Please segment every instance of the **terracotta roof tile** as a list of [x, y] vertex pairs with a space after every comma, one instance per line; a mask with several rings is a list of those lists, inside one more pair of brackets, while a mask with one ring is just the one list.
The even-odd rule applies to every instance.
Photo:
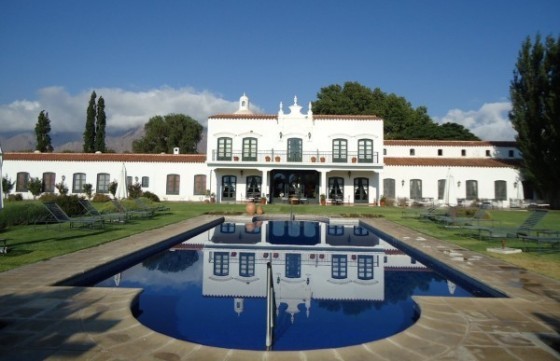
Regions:
[[[374, 115], [330, 115], [314, 114], [313, 117], [314, 120], [383, 120], [379, 117]], [[267, 114], [217, 114], [209, 117], [209, 119], [277, 119], [279, 115]]]
[[518, 159], [507, 159], [485, 158], [431, 158], [409, 157], [384, 157], [384, 164], [387, 166], [421, 166], [444, 167], [477, 167], [500, 168], [520, 167], [522, 161]]
[[54, 161], [92, 161], [135, 162], [150, 162], [179, 163], [204, 163], [206, 160], [206, 154], [146, 154], [124, 153], [25, 153], [15, 152], [13, 153], [3, 153], [4, 160], [20, 160], [39, 161], [43, 160]]
[[389, 146], [445, 146], [468, 147], [481, 147], [485, 146], [508, 147], [517, 147], [517, 143], [514, 141], [466, 141], [444, 140], [384, 140], [384, 145]]

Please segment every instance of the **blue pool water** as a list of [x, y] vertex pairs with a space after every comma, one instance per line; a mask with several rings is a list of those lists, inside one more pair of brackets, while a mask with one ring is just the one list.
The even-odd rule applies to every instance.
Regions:
[[406, 329], [416, 321], [419, 315], [411, 296], [420, 295], [455, 297], [468, 297], [484, 295], [475, 290], [466, 289], [426, 267], [404, 252], [381, 239], [372, 230], [356, 225], [338, 225], [316, 222], [288, 221], [267, 221], [246, 224], [224, 223], [181, 243], [97, 284], [100, 287], [132, 287], [145, 289], [139, 298], [138, 317], [139, 321], [156, 331], [172, 337], [210, 346], [254, 350], [265, 350], [266, 317], [266, 265], [271, 262], [275, 296], [275, 321], [273, 350], [302, 350], [341, 347], [382, 339]]

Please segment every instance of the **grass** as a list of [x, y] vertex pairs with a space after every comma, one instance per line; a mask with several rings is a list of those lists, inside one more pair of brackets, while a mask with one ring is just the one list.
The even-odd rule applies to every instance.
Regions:
[[[167, 206], [172, 207], [169, 213], [160, 213], [150, 219], [136, 219], [127, 224], [108, 224], [102, 229], [91, 229], [69, 228], [69, 224], [53, 225], [30, 225], [10, 227], [0, 234], [0, 238], [6, 239], [11, 252], [0, 256], [0, 272], [25, 265], [116, 240], [134, 234], [157, 228], [203, 214], [243, 214], [246, 207], [242, 204], [221, 204], [174, 202], [167, 202]], [[522, 248], [524, 253], [513, 255], [501, 255], [487, 252], [486, 247], [502, 245], [500, 240], [492, 241], [476, 239], [457, 229], [445, 229], [432, 222], [422, 221], [414, 217], [403, 217], [403, 214], [410, 214], [419, 210], [405, 210], [395, 207], [341, 206], [297, 205], [297, 206], [270, 204], [263, 207], [266, 213], [275, 214], [288, 214], [292, 211], [298, 214], [310, 214], [323, 216], [360, 218], [367, 217], [382, 217], [411, 228], [425, 234], [477, 252], [501, 259], [510, 263], [560, 280], [560, 247], [540, 246], [534, 243], [513, 239], [506, 240], [508, 247]], [[522, 222], [527, 216], [527, 211], [488, 210], [490, 218], [502, 226], [514, 226]], [[560, 211], [550, 211], [537, 228], [554, 229], [560, 231]], [[5, 213], [10, 211], [10, 203], [6, 203]]]

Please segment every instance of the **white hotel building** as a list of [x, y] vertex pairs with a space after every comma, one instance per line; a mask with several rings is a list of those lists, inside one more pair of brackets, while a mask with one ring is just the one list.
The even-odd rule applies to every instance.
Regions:
[[141, 184], [143, 190], [151, 192], [168, 201], [205, 201], [208, 192], [214, 194], [217, 202], [240, 202], [264, 196], [271, 202], [295, 202], [318, 203], [322, 193], [327, 196], [329, 202], [344, 204], [378, 204], [382, 196], [400, 201], [440, 204], [468, 204], [475, 200], [483, 200], [500, 207], [517, 206], [525, 198], [519, 168], [521, 155], [514, 142], [398, 140], [384, 140], [383, 119], [367, 115], [314, 115], [310, 104], [306, 111], [295, 101], [285, 113], [281, 103], [278, 114], [256, 114], [251, 111], [248, 98], [244, 95], [240, 98], [238, 110], [232, 114], [221, 114], [208, 117], [207, 155], [181, 154], [180, 149], [175, 149], [174, 154], [54, 153], [4, 153], [2, 175], [17, 181], [13, 193], [20, 193], [26, 200], [33, 197], [27, 189], [28, 179], [37, 177], [43, 179], [44, 192], [57, 192], [55, 184], [64, 181], [71, 194], [83, 194], [83, 184], [90, 183], [96, 193], [108, 193], [109, 182], [119, 179], [124, 165], [129, 182]]

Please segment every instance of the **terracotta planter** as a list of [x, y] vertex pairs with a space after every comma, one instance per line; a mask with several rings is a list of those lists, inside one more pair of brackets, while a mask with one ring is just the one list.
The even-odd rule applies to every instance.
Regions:
[[235, 156], [233, 157], [234, 161], [239, 161], [239, 157]]
[[252, 202], [248, 202], [246, 205], [246, 213], [251, 216], [255, 214], [255, 204]]
[[276, 156], [275, 159], [276, 162], [280, 162], [281, 158], [278, 156]]
[[258, 205], [256, 209], [256, 213], [259, 215], [262, 215], [264, 213], [263, 208], [261, 205]]
[[354, 156], [352, 159], [352, 163], [356, 163], [357, 161], [357, 160]]
[[316, 157], [311, 157], [311, 162], [315, 163], [317, 159]]
[[320, 160], [323, 164], [325, 162], [325, 158], [323, 157], [321, 157]]
[[266, 162], [270, 162], [271, 161], [271, 157], [270, 156], [266, 156], [265, 159]]

